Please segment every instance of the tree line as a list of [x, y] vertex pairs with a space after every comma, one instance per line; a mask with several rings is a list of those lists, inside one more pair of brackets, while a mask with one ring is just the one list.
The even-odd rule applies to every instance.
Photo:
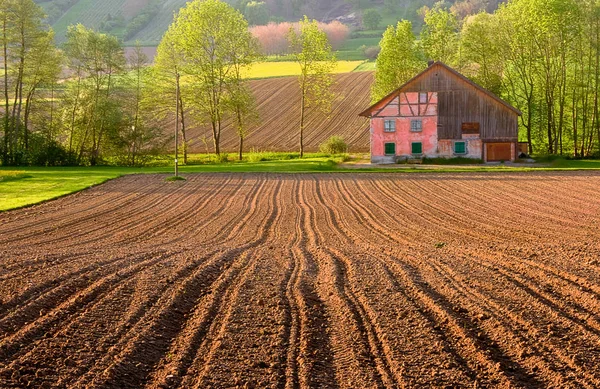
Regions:
[[519, 122], [522, 140], [528, 142], [532, 152], [539, 154], [555, 154], [585, 157], [600, 155], [600, 125], [599, 106], [600, 84], [600, 0], [509, 0], [492, 13], [482, 12], [462, 18], [460, 14], [451, 10], [442, 2], [423, 12], [424, 24], [419, 36], [415, 36], [410, 21], [400, 21], [397, 26], [388, 27], [381, 42], [381, 52], [378, 58], [376, 78], [372, 91], [372, 100], [377, 100], [405, 82], [426, 66], [428, 60], [441, 61], [455, 68], [473, 80], [506, 100], [523, 112]]
[[[187, 163], [188, 140], [186, 131], [190, 121], [210, 127], [214, 151], [219, 156], [221, 134], [225, 121], [232, 122], [239, 138], [239, 158], [242, 158], [243, 142], [249, 131], [259, 120], [255, 102], [245, 76], [253, 63], [262, 59], [260, 42], [253, 36], [243, 15], [227, 3], [217, 0], [194, 0], [181, 9], [161, 41], [152, 65], [139, 44], [126, 56], [121, 40], [113, 36], [87, 28], [80, 24], [68, 27], [65, 44], [57, 48], [51, 28], [43, 23], [45, 13], [33, 0], [0, 0], [4, 104], [0, 148], [2, 165], [56, 165], [65, 164], [94, 165], [107, 162], [129, 165], [140, 165], [171, 147], [173, 138], [166, 135], [161, 123], [176, 120], [184, 164]], [[299, 87], [301, 91], [298, 120], [300, 153], [303, 153], [304, 116], [308, 110], [327, 109], [330, 98], [331, 75], [335, 62], [327, 35], [316, 21], [305, 18], [287, 32], [290, 56], [300, 67]]]

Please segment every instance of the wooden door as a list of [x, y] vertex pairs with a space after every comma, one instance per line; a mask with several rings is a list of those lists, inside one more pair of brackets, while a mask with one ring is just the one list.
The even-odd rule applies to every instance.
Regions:
[[511, 161], [511, 143], [486, 143], [486, 161], [490, 162], [495, 161]]

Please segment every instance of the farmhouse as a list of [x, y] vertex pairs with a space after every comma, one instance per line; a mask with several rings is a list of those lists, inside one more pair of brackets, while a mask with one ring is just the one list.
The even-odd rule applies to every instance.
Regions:
[[518, 118], [520, 111], [443, 63], [435, 62], [422, 72], [360, 114], [370, 118], [371, 144], [371, 163], [392, 163], [402, 159], [430, 157], [467, 157], [487, 161], [514, 161], [517, 153], [518, 131]]

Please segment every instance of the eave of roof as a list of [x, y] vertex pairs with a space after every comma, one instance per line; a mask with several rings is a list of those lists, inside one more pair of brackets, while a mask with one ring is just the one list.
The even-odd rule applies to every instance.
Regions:
[[520, 116], [522, 115], [521, 111], [511, 105], [497, 96], [493, 93], [477, 84], [444, 63], [437, 61], [426, 69], [415, 76], [401, 86], [372, 105], [367, 109], [359, 114], [359, 116], [370, 117], [372, 116], [372, 112], [374, 108], [384, 101], [398, 94], [407, 86], [430, 71], [436, 66], [440, 66], [447, 70], [456, 76], [484, 93], [494, 100], [500, 103]]

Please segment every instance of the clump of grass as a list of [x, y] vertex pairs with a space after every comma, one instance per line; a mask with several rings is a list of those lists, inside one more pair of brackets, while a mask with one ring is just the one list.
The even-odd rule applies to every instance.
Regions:
[[225, 163], [229, 162], [229, 154], [225, 153], [221, 153], [217, 155], [214, 155], [214, 161], [218, 163]]
[[165, 179], [165, 181], [170, 182], [182, 181], [186, 181], [186, 179], [184, 177], [180, 176], [170, 176]]

